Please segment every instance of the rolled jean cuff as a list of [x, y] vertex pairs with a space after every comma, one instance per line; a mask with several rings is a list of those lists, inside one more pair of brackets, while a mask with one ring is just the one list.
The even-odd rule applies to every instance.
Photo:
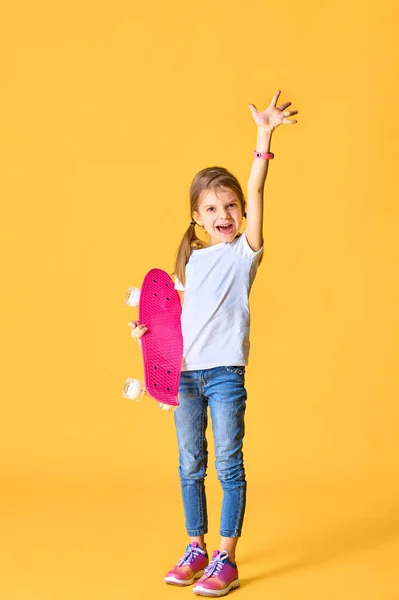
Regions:
[[237, 537], [241, 537], [241, 530], [235, 531], [220, 530], [220, 536], [225, 537], [233, 538]]
[[195, 530], [187, 530], [187, 535], [190, 537], [196, 537], [204, 535], [208, 533], [208, 529], [199, 529]]

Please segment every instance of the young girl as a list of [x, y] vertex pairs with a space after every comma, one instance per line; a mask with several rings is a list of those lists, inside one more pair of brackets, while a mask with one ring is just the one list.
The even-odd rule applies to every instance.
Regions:
[[[260, 113], [253, 104], [248, 105], [258, 129], [256, 150], [247, 186], [247, 205], [238, 180], [224, 168], [216, 167], [206, 168], [197, 173], [191, 185], [190, 195], [192, 220], [178, 249], [175, 267], [175, 288], [180, 290], [182, 302], [182, 326], [184, 350], [179, 392], [179, 405], [174, 414], [179, 452], [179, 471], [187, 534], [190, 540], [185, 553], [164, 578], [167, 583], [184, 586], [194, 583], [193, 593], [206, 596], [223, 596], [239, 585], [235, 551], [241, 533], [246, 503], [246, 481], [243, 460], [244, 415], [246, 406], [245, 367], [248, 363], [250, 322], [248, 298], [263, 252], [263, 194], [269, 160], [275, 157], [269, 152], [272, 132], [281, 124], [294, 124], [298, 121], [287, 119], [299, 111], [286, 111], [291, 102], [276, 106], [281, 91], [277, 91], [267, 109]], [[205, 484], [208, 456], [206, 434], [209, 405], [215, 446], [217, 474], [223, 489], [220, 526], [220, 543], [209, 564], [205, 540], [208, 529]], [[130, 323], [137, 341], [147, 332], [146, 326], [136, 321]], [[205, 230], [209, 237], [206, 244], [194, 233], [197, 226]], [[244, 217], [246, 222], [243, 234], [238, 233]]]

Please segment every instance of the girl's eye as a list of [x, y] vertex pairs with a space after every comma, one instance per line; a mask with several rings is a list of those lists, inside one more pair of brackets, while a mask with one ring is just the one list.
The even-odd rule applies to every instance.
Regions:
[[[230, 203], [229, 206], [231, 206], [236, 207], [237, 205], [237, 203]], [[208, 207], [207, 210], [207, 212], [211, 210], [213, 210], [214, 207]]]

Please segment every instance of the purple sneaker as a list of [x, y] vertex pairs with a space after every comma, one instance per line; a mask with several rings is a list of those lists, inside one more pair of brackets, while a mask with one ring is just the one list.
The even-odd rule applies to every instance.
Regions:
[[165, 582], [176, 585], [185, 586], [191, 585], [197, 579], [203, 575], [205, 567], [208, 565], [209, 561], [207, 552], [201, 549], [197, 542], [188, 545], [185, 553], [172, 570], [167, 573], [165, 577]]
[[196, 594], [206, 596], [219, 597], [228, 594], [231, 590], [240, 586], [238, 575], [237, 566], [228, 560], [228, 553], [225, 551], [220, 552], [215, 549], [211, 563], [205, 569], [204, 574], [194, 587], [192, 591]]

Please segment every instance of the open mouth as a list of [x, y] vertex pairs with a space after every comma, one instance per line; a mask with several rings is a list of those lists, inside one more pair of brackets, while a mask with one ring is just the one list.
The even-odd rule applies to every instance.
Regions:
[[222, 226], [217, 226], [216, 229], [221, 233], [224, 235], [228, 235], [232, 233], [233, 231], [233, 224], [228, 224], [230, 225]]

